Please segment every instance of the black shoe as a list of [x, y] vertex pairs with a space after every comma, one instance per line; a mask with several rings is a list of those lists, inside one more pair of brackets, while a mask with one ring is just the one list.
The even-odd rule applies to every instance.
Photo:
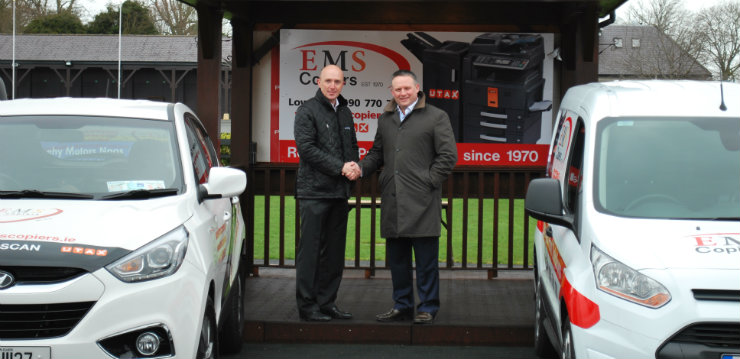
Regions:
[[393, 308], [388, 312], [376, 315], [376, 320], [380, 322], [386, 322], [401, 321], [411, 319], [413, 315], [413, 310], [411, 309], [401, 310]]
[[321, 308], [321, 313], [325, 314], [335, 319], [350, 319], [353, 317], [351, 313], [342, 311], [335, 305], [330, 307], [322, 309]]
[[419, 312], [415, 317], [413, 322], [415, 323], [413, 324], [432, 324], [434, 320], [434, 315], [430, 313], [426, 312]]
[[327, 322], [333, 319], [329, 316], [317, 311], [314, 312], [304, 313], [300, 313], [300, 318], [305, 321], [323, 322]]

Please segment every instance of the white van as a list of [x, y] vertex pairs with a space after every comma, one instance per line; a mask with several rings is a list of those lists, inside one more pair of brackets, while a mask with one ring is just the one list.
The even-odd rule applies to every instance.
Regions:
[[551, 355], [554, 348], [561, 358], [685, 358], [740, 359], [740, 84], [712, 82], [652, 80], [585, 84], [568, 89], [561, 104], [549, 155], [547, 177], [531, 181], [526, 196], [526, 211], [538, 221], [534, 247], [536, 307], [535, 348], [539, 356]]

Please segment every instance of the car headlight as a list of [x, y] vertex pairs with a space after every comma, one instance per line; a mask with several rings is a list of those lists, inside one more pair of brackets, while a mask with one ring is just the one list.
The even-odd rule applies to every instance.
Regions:
[[181, 226], [111, 264], [105, 267], [108, 271], [119, 279], [125, 282], [137, 282], [155, 279], [171, 275], [177, 271], [183, 262], [187, 250], [188, 242], [188, 232]]
[[617, 261], [604, 253], [594, 246], [591, 247], [591, 260], [595, 276], [597, 286], [600, 290], [623, 299], [651, 308], [658, 308], [666, 304], [671, 300], [671, 296], [669, 292], [665, 287], [655, 280]]

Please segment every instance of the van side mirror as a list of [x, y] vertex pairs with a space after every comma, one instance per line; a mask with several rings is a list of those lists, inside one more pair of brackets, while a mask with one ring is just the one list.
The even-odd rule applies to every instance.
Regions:
[[573, 216], [564, 214], [563, 207], [561, 189], [558, 180], [550, 178], [538, 178], [530, 181], [525, 198], [525, 209], [527, 213], [535, 219], [558, 225], [564, 226], [573, 229], [574, 227], [574, 221]]

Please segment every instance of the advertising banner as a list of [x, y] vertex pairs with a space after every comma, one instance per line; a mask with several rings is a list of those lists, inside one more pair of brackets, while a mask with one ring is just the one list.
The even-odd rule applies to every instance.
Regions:
[[323, 67], [332, 63], [343, 69], [346, 83], [342, 91], [354, 116], [355, 128], [362, 158], [372, 145], [379, 118], [392, 97], [390, 92], [391, 74], [398, 69], [410, 69], [416, 74], [429, 103], [448, 112], [458, 145], [458, 165], [487, 166], [544, 166], [547, 161], [547, 149], [551, 135], [551, 111], [548, 106], [552, 97], [552, 58], [545, 55], [553, 51], [553, 34], [373, 31], [297, 30], [280, 30], [280, 48], [273, 52], [271, 68], [271, 162], [299, 162], [293, 132], [295, 111], [304, 101], [315, 96], [318, 87], [316, 81]]

